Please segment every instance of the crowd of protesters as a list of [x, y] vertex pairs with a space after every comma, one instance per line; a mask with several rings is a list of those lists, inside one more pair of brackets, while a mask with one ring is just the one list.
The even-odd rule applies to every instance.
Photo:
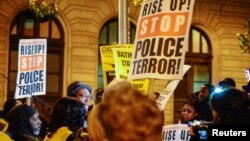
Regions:
[[[139, 91], [135, 89], [129, 81], [124, 80], [112, 82], [106, 89], [98, 88], [93, 92], [94, 104], [90, 104], [92, 97], [92, 87], [79, 81], [72, 82], [68, 87], [67, 92], [67, 96], [58, 100], [53, 109], [49, 120], [44, 120], [34, 104], [29, 105], [21, 102], [15, 99], [10, 99], [5, 102], [3, 111], [0, 112], [0, 121], [5, 121], [0, 123], [1, 126], [0, 139], [19, 141], [103, 141], [107, 140], [112, 141], [116, 140], [123, 141], [162, 141], [162, 128], [164, 125], [164, 118], [162, 113], [157, 106], [155, 101], [159, 95], [153, 99], [146, 96]], [[188, 96], [187, 100], [183, 103], [182, 116], [178, 124], [187, 124], [190, 128], [191, 141], [199, 141], [201, 136], [193, 125], [196, 120], [202, 123], [218, 125], [250, 125], [250, 107], [248, 94], [250, 90], [249, 84], [242, 87], [243, 90], [236, 89], [235, 81], [231, 78], [226, 78], [218, 83], [223, 91], [216, 91], [214, 86], [210, 84], [202, 84], [199, 91], [193, 94]], [[3, 127], [1, 123], [7, 123]]]
[[228, 127], [232, 128], [236, 126], [237, 128], [244, 125], [246, 127], [250, 126], [250, 103], [248, 94], [250, 89], [249, 85], [243, 86], [243, 90], [236, 89], [236, 84], [233, 78], [226, 78], [218, 83], [218, 89], [216, 90], [215, 86], [209, 84], [205, 84], [201, 85], [200, 90], [196, 92], [188, 97], [186, 102], [184, 102], [182, 112], [182, 117], [181, 122], [190, 125], [190, 134], [191, 136], [190, 141], [208, 140], [208, 134], [204, 139], [204, 132], [199, 132], [201, 128], [205, 128], [208, 130], [210, 126], [218, 128], [222, 128], [226, 129]]

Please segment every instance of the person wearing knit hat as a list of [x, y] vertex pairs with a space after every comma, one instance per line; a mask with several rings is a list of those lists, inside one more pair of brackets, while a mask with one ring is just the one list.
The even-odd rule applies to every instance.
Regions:
[[86, 89], [90, 92], [88, 93], [92, 93], [92, 89], [89, 85], [85, 84], [84, 84], [80, 81], [75, 81], [73, 82], [69, 85], [67, 90], [68, 96], [76, 96], [77, 92], [81, 89]]
[[81, 101], [84, 105], [85, 103], [85, 107], [88, 108], [89, 105], [92, 97], [91, 95], [92, 91], [92, 89], [89, 85], [85, 84], [80, 81], [75, 81], [73, 82], [68, 86], [67, 91], [67, 95], [70, 96], [74, 97]]
[[[77, 99], [82, 103], [84, 104], [85, 109], [86, 113], [89, 111], [90, 102], [92, 98], [91, 92], [92, 94], [92, 89], [89, 85], [85, 84], [80, 81], [76, 81], [72, 82], [68, 87], [67, 90], [67, 96], [71, 97], [75, 97]], [[85, 120], [83, 127], [84, 128], [86, 129], [87, 127], [87, 121]], [[86, 116], [88, 115], [84, 115]]]

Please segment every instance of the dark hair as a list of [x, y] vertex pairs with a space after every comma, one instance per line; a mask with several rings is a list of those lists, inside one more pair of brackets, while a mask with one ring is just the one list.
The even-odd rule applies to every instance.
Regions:
[[187, 100], [183, 103], [183, 107], [185, 104], [188, 104], [192, 106], [198, 114], [199, 112], [200, 114], [199, 101], [198, 97], [194, 95], [189, 95], [191, 96], [188, 96]]
[[103, 95], [104, 89], [102, 88], [97, 88], [94, 93], [94, 100], [95, 104], [101, 103], [100, 102], [101, 100]]
[[54, 132], [58, 129], [63, 126], [67, 126], [71, 131], [76, 132], [79, 128], [83, 126], [85, 118], [86, 111], [85, 110], [84, 104], [74, 98], [65, 97], [61, 99], [56, 103], [52, 112], [51, 120], [48, 126], [49, 128], [49, 132]]
[[234, 87], [235, 89], [236, 85], [235, 80], [231, 78], [225, 78], [224, 80], [219, 82], [219, 84], [218, 82], [219, 86], [223, 87], [221, 88]]
[[249, 103], [248, 99], [247, 94], [239, 90], [235, 89], [227, 89], [227, 90], [213, 94], [210, 101], [210, 104], [213, 110], [215, 110], [217, 114], [217, 117], [214, 118], [214, 123], [217, 124], [237, 124], [235, 125], [241, 124], [239, 125], [246, 124], [250, 124], [249, 115]]
[[37, 111], [35, 108], [26, 104], [23, 104], [16, 107], [5, 115], [4, 119], [9, 123], [8, 132], [12, 133], [14, 135], [13, 138], [15, 141], [18, 135], [23, 134], [31, 136], [35, 136], [29, 120]]
[[215, 90], [215, 86], [214, 86], [211, 84], [204, 84], [204, 86], [208, 88], [209, 94], [213, 93]]
[[4, 103], [4, 105], [3, 110], [5, 114], [9, 112], [14, 106], [15, 108], [15, 106], [17, 102], [17, 100], [13, 98], [9, 99]]
[[97, 97], [102, 97], [104, 90], [103, 88], [97, 88], [94, 93], [94, 96]]
[[155, 91], [154, 94], [156, 96], [156, 100], [160, 95], [160, 93]]
[[[183, 103], [183, 107], [186, 103], [187, 104], [193, 107], [196, 113], [198, 113], [198, 115], [192, 120], [199, 120], [200, 111], [199, 100], [197, 96], [195, 95], [189, 95], [186, 101], [184, 102]], [[187, 122], [183, 120], [183, 116], [181, 119], [181, 123], [187, 123]]]

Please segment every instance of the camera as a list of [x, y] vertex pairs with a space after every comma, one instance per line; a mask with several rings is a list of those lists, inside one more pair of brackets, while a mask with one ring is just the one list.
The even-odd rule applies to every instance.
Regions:
[[212, 124], [212, 122], [201, 121], [195, 120], [193, 122], [189, 122], [188, 125], [189, 127], [193, 127], [189, 129], [193, 130], [189, 132], [193, 132], [193, 137], [190, 138], [194, 138], [192, 139], [202, 141], [207, 141], [208, 139], [208, 128], [209, 124]]

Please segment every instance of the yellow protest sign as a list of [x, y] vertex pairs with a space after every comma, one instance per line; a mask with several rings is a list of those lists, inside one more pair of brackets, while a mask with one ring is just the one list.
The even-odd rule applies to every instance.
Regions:
[[102, 63], [103, 75], [104, 88], [106, 88], [108, 83], [110, 83], [114, 78], [115, 80], [115, 65], [114, 58], [112, 50], [114, 48], [132, 48], [133, 46], [133, 44], [125, 44], [123, 45], [115, 45], [101, 46], [100, 49]]
[[[127, 79], [129, 71], [129, 69], [131, 61], [132, 53], [133, 49], [131, 48], [112, 48], [115, 62], [115, 71], [116, 79]], [[149, 81], [148, 79], [135, 79], [137, 80], [132, 80], [131, 82], [135, 88], [142, 92], [142, 93], [146, 94], [148, 93], [148, 89]]]

